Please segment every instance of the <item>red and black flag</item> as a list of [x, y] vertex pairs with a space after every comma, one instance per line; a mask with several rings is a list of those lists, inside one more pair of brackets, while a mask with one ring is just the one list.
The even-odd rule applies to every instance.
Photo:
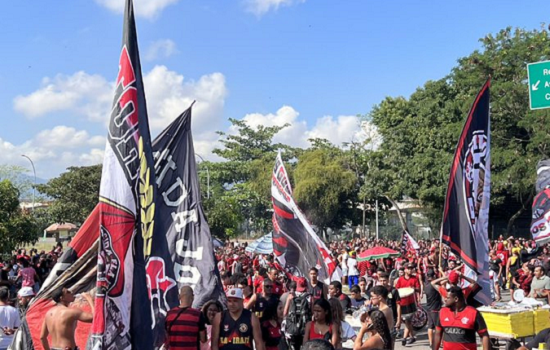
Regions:
[[292, 190], [288, 176], [279, 152], [273, 171], [271, 191], [274, 212], [272, 220], [273, 224], [273, 251], [276, 258], [287, 274], [298, 277], [307, 276], [311, 267], [316, 267], [319, 271], [319, 279], [327, 283], [333, 280], [341, 280], [341, 271], [325, 244], [317, 235], [292, 197]]
[[126, 0], [122, 46], [119, 61], [119, 70], [115, 85], [115, 94], [108, 129], [107, 142], [103, 165], [99, 201], [100, 221], [97, 276], [97, 288], [90, 348], [95, 350], [116, 349], [152, 349], [151, 315], [150, 308], [142, 307], [149, 303], [145, 275], [145, 257], [150, 256], [155, 220], [155, 201], [156, 197], [155, 172], [136, 32], [132, 0]]
[[193, 307], [199, 307], [211, 299], [225, 302], [225, 296], [215, 258], [211, 233], [202, 206], [191, 127], [191, 106], [185, 111], [155, 139], [153, 146], [157, 179], [157, 214], [151, 254], [146, 261], [148, 289], [153, 317], [153, 326], [154, 346], [160, 346], [163, 342], [165, 334], [164, 321], [168, 311], [179, 304], [178, 289], [185, 285], [193, 286], [194, 294]]
[[482, 293], [478, 294], [479, 301], [488, 302], [483, 296], [488, 297], [490, 293], [489, 285], [483, 285], [489, 281], [488, 248], [488, 227], [490, 192], [490, 105], [490, 80], [487, 80], [475, 100], [467, 118], [454, 155], [446, 197], [441, 232], [441, 241], [449, 247], [453, 253], [460, 257], [465, 264], [478, 275], [483, 275], [478, 281], [482, 288]]

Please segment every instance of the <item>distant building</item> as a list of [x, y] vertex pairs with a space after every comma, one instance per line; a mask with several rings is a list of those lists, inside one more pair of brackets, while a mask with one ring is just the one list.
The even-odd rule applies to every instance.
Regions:
[[[20, 202], [20, 207], [23, 212], [23, 213], [28, 214], [32, 212], [33, 206], [33, 202], [23, 201]], [[41, 208], [45, 208], [51, 205], [53, 201], [45, 201], [43, 202], [35, 202], [34, 204], [34, 208], [36, 209]]]

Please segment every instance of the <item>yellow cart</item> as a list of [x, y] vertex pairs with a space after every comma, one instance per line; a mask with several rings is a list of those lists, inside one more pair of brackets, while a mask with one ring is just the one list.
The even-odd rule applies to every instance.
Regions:
[[496, 309], [487, 306], [478, 308], [486, 323], [490, 338], [503, 339], [516, 339], [524, 343], [526, 338], [531, 337], [535, 335], [535, 319], [533, 310], [529, 310], [522, 308]]

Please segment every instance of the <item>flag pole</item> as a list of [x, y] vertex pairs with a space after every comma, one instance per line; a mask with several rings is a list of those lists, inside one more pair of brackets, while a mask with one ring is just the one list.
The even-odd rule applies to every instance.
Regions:
[[[443, 245], [441, 237], [442, 235], [441, 236], [442, 231], [440, 233], [439, 251], [439, 269], [442, 270], [442, 257]], [[442, 230], [442, 228], [440, 229]]]

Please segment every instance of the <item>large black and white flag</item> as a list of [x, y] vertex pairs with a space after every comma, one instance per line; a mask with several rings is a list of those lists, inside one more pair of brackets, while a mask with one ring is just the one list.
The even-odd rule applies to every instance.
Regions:
[[206, 301], [213, 299], [224, 301], [225, 297], [215, 259], [211, 234], [202, 206], [191, 128], [191, 106], [157, 137], [153, 144], [158, 194], [157, 207], [158, 212], [152, 246], [152, 252], [147, 261], [146, 269], [153, 319], [155, 346], [161, 345], [164, 338], [164, 317], [169, 309], [178, 305], [178, 289], [184, 285], [190, 285], [194, 290], [194, 307], [202, 306]]

